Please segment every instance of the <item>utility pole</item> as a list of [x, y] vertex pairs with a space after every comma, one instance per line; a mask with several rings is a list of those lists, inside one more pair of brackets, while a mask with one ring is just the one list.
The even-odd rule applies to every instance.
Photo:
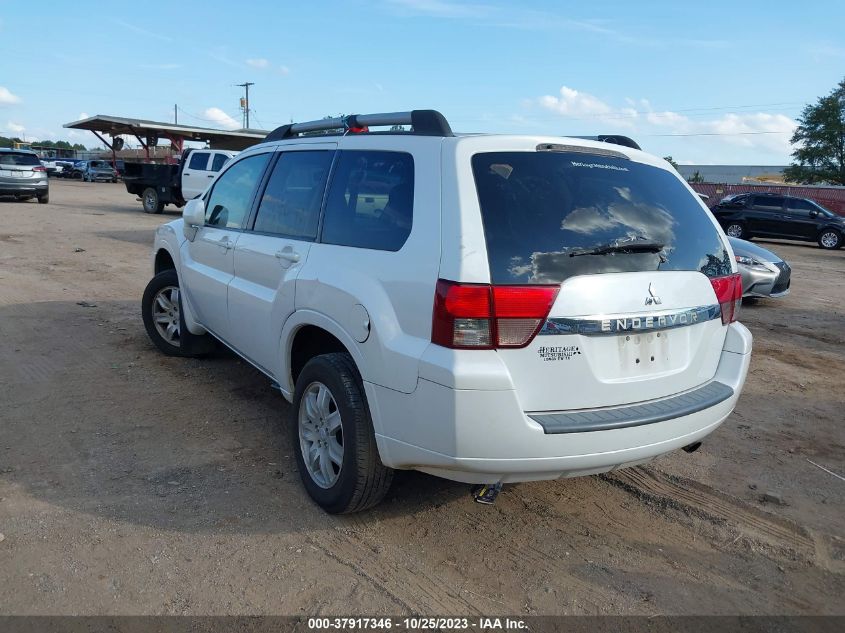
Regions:
[[178, 108], [177, 104], [174, 104], [174, 124], [177, 125], [178, 125]]
[[241, 99], [241, 107], [243, 111], [244, 115], [244, 127], [249, 129], [249, 114], [250, 110], [249, 103], [249, 87], [256, 84], [253, 82], [246, 82], [242, 84], [237, 84], [237, 86], [245, 88], [245, 98]]

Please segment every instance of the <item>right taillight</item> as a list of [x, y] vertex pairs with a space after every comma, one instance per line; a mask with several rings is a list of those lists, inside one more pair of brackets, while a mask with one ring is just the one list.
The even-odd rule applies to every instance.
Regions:
[[439, 280], [436, 287], [432, 327], [432, 342], [445, 347], [460, 349], [488, 349], [510, 347], [523, 347], [533, 340], [549, 313], [559, 291], [559, 285], [505, 286], [492, 286], [484, 284], [462, 284], [445, 280]]
[[735, 273], [727, 276], [712, 278], [710, 280], [720, 305], [722, 323], [726, 325], [733, 322], [737, 321], [742, 297], [742, 283], [740, 273]]

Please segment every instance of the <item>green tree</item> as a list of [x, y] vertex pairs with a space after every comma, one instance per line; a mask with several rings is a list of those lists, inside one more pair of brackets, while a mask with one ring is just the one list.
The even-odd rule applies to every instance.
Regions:
[[673, 168], [677, 171], [679, 167], [678, 163], [674, 161], [671, 155], [669, 156], [665, 156], [664, 159], [665, 160], [671, 164]]
[[703, 178], [698, 170], [696, 170], [692, 175], [689, 180], [690, 183], [702, 183], [704, 182], [704, 178]]
[[795, 162], [783, 172], [785, 179], [789, 181], [810, 184], [824, 182], [845, 186], [845, 78], [830, 94], [819, 98], [816, 103], [807, 105], [798, 119], [799, 124], [790, 141], [795, 148], [792, 154]]

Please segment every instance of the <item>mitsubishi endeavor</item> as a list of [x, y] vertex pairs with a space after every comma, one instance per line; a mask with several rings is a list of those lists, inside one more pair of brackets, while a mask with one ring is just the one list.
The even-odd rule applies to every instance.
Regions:
[[265, 374], [294, 407], [290, 436], [302, 480], [309, 495], [329, 513], [353, 512], [373, 506], [385, 496], [395, 469], [413, 469], [482, 487], [487, 498], [504, 483], [588, 475], [639, 464], [676, 449], [693, 450], [732, 413], [746, 378], [753, 339], [737, 319], [743, 289], [731, 248], [717, 222], [692, 190], [666, 162], [641, 151], [630, 138], [614, 136], [584, 138], [453, 134], [446, 119], [434, 110], [360, 115], [282, 126], [228, 163], [201, 196], [188, 202], [181, 218], [157, 228], [153, 255], [154, 275], [142, 297], [143, 320], [152, 342], [167, 355], [205, 355], [218, 340]]

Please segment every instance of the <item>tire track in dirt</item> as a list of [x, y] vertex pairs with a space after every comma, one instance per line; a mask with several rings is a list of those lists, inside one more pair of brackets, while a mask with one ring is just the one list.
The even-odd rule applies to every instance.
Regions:
[[790, 521], [754, 508], [734, 498], [694, 481], [668, 475], [659, 471], [642, 467], [633, 467], [602, 476], [604, 480], [638, 497], [700, 517], [712, 522], [734, 528], [743, 536], [762, 546], [773, 549], [779, 554], [811, 561], [816, 557], [815, 541], [807, 531]]
[[393, 556], [383, 555], [362, 533], [336, 528], [307, 535], [306, 541], [330, 558], [351, 569], [358, 575], [365, 578], [389, 597], [407, 613], [482, 614], [478, 610], [451, 590], [446, 582], [415, 564], [408, 567], [401, 566]]

